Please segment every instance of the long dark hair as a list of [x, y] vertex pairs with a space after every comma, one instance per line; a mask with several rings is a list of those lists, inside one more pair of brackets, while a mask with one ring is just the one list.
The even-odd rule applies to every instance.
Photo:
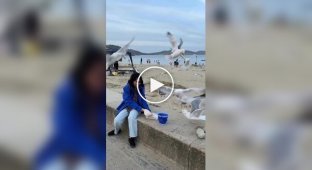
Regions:
[[[133, 82], [137, 80], [140, 74], [141, 73], [135, 72], [130, 76], [130, 80], [129, 78], [128, 83], [132, 89], [135, 89], [137, 87], [133, 85]], [[139, 82], [139, 85], [143, 85], [143, 80], [141, 75]]]
[[[83, 45], [82, 49], [78, 55], [78, 57], [75, 63], [72, 68], [71, 73], [74, 82], [80, 92], [86, 92], [86, 86], [84, 80], [83, 80], [85, 75], [89, 70], [91, 68], [96, 64], [102, 64], [105, 69], [105, 53], [101, 48], [94, 44]], [[103, 73], [103, 77], [107, 74]], [[105, 77], [104, 80], [105, 82]]]

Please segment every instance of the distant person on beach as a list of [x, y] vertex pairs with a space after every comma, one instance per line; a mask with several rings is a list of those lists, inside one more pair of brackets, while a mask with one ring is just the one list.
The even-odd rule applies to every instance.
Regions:
[[178, 59], [174, 61], [174, 66], [177, 67], [178, 67], [179, 64]]
[[[123, 92], [123, 99], [121, 103], [117, 108], [118, 113], [114, 120], [114, 130], [110, 131], [108, 134], [108, 136], [118, 135], [121, 131], [121, 127], [126, 118], [128, 117], [129, 133], [129, 137], [128, 141], [130, 145], [133, 149], [136, 145], [136, 140], [138, 135], [137, 122], [137, 117], [138, 117], [140, 113], [144, 113], [145, 115], [149, 115], [151, 114], [149, 106], [147, 102], [138, 94], [138, 90], [139, 90], [142, 96], [145, 97], [145, 88], [144, 86], [142, 77], [141, 76], [138, 80], [140, 74], [138, 73], [133, 73], [125, 86], [124, 85]], [[137, 83], [139, 80], [139, 89], [137, 89]]]
[[142, 57], [141, 58], [140, 63], [142, 66], [143, 61]]
[[52, 118], [52, 135], [48, 138], [47, 142], [38, 154], [34, 162], [34, 168], [30, 168], [35, 170], [66, 169], [85, 169], [92, 170], [105, 169], [106, 135], [105, 136], [106, 116], [105, 71], [105, 54], [103, 50], [95, 46], [84, 47], [70, 73], [56, 91], [55, 96]]
[[116, 61], [113, 66], [114, 66], [114, 70], [117, 71], [118, 71], [119, 67], [118, 61]]

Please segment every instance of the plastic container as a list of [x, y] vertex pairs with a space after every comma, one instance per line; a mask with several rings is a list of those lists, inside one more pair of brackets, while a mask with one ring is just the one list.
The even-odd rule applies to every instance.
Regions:
[[166, 113], [158, 113], [158, 120], [160, 124], [166, 124], [168, 119], [168, 114]]

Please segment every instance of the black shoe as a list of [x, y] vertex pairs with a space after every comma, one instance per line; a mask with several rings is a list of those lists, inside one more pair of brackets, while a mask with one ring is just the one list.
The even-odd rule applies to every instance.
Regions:
[[129, 141], [130, 147], [133, 148], [136, 146], [135, 141], [136, 138], [134, 137], [130, 137], [128, 141]]
[[119, 130], [117, 134], [115, 134], [115, 130], [111, 130], [113, 131], [108, 132], [108, 136], [112, 136], [117, 135], [121, 133], [121, 130]]

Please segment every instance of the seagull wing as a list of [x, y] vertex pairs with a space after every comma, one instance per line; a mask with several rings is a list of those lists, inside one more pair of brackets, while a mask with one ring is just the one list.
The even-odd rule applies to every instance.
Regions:
[[186, 57], [184, 65], [181, 67], [181, 69], [186, 70], [190, 68], [191, 64], [190, 65], [190, 60], [191, 59], [187, 58]]
[[181, 48], [183, 44], [183, 41], [181, 37], [180, 40], [180, 44], [178, 45], [178, 49], [182, 49]]
[[159, 88], [158, 91], [159, 94], [164, 94], [169, 95], [171, 91], [171, 88], [166, 86], [163, 86]]
[[168, 37], [170, 42], [172, 46], [172, 51], [176, 50], [178, 47], [177, 48], [177, 43], [176, 38], [173, 36], [174, 35], [169, 32], [167, 32], [167, 37]]
[[194, 117], [199, 118], [197, 119], [206, 120], [202, 118], [205, 118], [205, 110], [203, 109], [197, 109], [195, 110], [192, 112], [191, 111], [191, 116]]
[[191, 104], [196, 98], [181, 94], [177, 94], [179, 95], [175, 95], [177, 100], [181, 102], [182, 103], [188, 104], [191, 105]]
[[201, 101], [199, 105], [199, 109], [205, 109], [206, 107], [206, 99], [204, 96], [202, 99], [201, 97]]
[[125, 56], [131, 43], [135, 40], [134, 39], [133, 37], [128, 43], [117, 51], [110, 55], [106, 55], [106, 66], [108, 69], [108, 66], [112, 64], [117, 61], [118, 61], [122, 58], [125, 58]]
[[191, 112], [193, 112], [195, 110], [199, 109], [199, 105], [201, 101], [199, 100], [201, 99], [196, 99], [192, 101], [191, 104]]
[[205, 93], [205, 89], [203, 88], [188, 88], [186, 89], [176, 89], [174, 90], [174, 94], [179, 95], [193, 96], [197, 96], [204, 95]]
[[127, 52], [130, 45], [134, 40], [134, 38], [132, 38], [126, 45], [119, 49], [116, 53], [122, 53], [120, 54], [126, 55]]
[[187, 118], [191, 120], [206, 120], [206, 117], [204, 113], [204, 110], [200, 109], [199, 109], [195, 110], [195, 111], [191, 113], [186, 110], [182, 110], [183, 115]]

